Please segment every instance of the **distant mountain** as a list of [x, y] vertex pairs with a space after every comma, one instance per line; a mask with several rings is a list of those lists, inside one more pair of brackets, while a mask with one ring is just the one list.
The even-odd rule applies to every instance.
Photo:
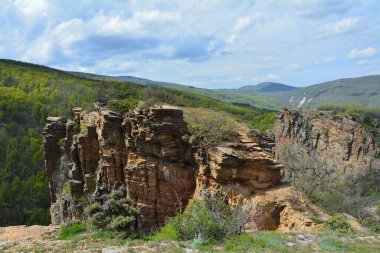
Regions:
[[172, 83], [160, 82], [130, 76], [116, 77], [123, 80], [144, 85], [156, 87], [161, 87], [190, 92], [209, 96], [214, 98], [232, 103], [248, 104], [258, 107], [272, 109], [276, 109], [280, 107], [300, 108], [304, 108], [308, 107], [313, 108], [324, 104], [341, 103], [357, 103], [372, 106], [380, 106], [380, 75], [373, 75], [354, 78], [348, 78], [331, 81], [300, 88], [280, 83], [268, 82], [260, 83], [256, 85], [249, 85], [236, 89], [206, 89]]
[[[254, 85], [249, 85], [241, 87], [237, 89], [207, 89], [173, 83], [156, 81], [132, 76], [121, 76], [109, 77], [83, 73], [78, 76], [96, 79], [116, 79], [147, 86], [156, 87], [160, 87], [189, 92], [204, 95], [228, 102], [232, 103], [243, 104], [269, 109], [277, 109], [281, 107], [298, 108], [314, 108], [324, 104], [343, 103], [357, 103], [370, 106], [380, 106], [380, 75], [365, 76], [361, 77], [340, 79], [300, 88], [280, 83], [269, 82], [265, 82]], [[71, 72], [73, 74], [79, 74]]]
[[237, 89], [211, 89], [197, 88], [193, 86], [189, 86], [180, 84], [164, 82], [156, 81], [151, 80], [132, 76], [115, 76], [115, 78], [125, 81], [142, 85], [154, 87], [160, 87], [177, 90], [184, 91], [208, 96], [223, 101], [231, 103], [241, 104], [245, 104], [253, 106], [260, 108], [273, 109], [279, 109], [282, 105], [278, 100], [272, 97], [263, 96], [258, 93], [256, 94], [252, 93], [252, 94], [245, 92], [241, 92]]
[[236, 90], [239, 92], [249, 93], [252, 94], [262, 93], [281, 92], [289, 92], [298, 89], [297, 87], [292, 86], [280, 83], [270, 82], [263, 82], [256, 85], [250, 85], [244, 86]]
[[121, 80], [115, 77], [103, 75], [93, 74], [94, 73], [77, 72], [73, 71], [69, 71], [67, 72], [75, 76], [83, 78], [98, 80], [109, 81], [121, 81]]
[[275, 97], [291, 107], [297, 107], [301, 108], [310, 107], [317, 107], [323, 104], [340, 103], [357, 103], [370, 106], [380, 106], [380, 75], [373, 75], [369, 76], [365, 76], [361, 77], [340, 79], [333, 81], [326, 82], [298, 89], [289, 93], [285, 93], [283, 97]]
[[142, 85], [150, 86], [155, 87], [160, 87], [160, 86], [164, 87], [166, 83], [167, 84], [170, 84], [168, 83], [163, 82], [148, 80], [150, 79], [141, 78], [133, 76], [115, 76], [115, 78], [119, 79], [124, 81], [131, 82]]

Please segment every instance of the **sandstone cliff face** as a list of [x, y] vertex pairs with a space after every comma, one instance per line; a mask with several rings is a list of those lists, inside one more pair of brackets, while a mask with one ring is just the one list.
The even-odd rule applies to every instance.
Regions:
[[274, 131], [276, 146], [274, 150], [276, 159], [290, 169], [285, 171], [285, 176], [291, 177], [292, 171], [300, 171], [305, 175], [309, 174], [311, 178], [315, 177], [310, 183], [314, 183], [319, 180], [330, 180], [333, 178], [355, 177], [370, 172], [371, 170], [380, 169], [380, 165], [379, 160], [375, 158], [379, 153], [379, 148], [375, 142], [376, 133], [370, 131], [364, 127], [353, 117], [346, 117], [335, 115], [331, 113], [312, 110], [282, 110], [276, 114]]
[[136, 225], [143, 230], [150, 229], [165, 222], [166, 217], [174, 215], [180, 206], [184, 207], [191, 199], [200, 198], [204, 192], [228, 192], [229, 203], [239, 203], [251, 201], [256, 191], [264, 191], [279, 184], [281, 166], [266, 152], [255, 143], [248, 141], [227, 144], [207, 152], [201, 152], [183, 141], [182, 137], [187, 131], [181, 110], [168, 108], [153, 108], [149, 110], [134, 110], [123, 116], [102, 109], [88, 114], [82, 113], [80, 108], [74, 108], [72, 119], [64, 123], [60, 118], [49, 118], [44, 131], [46, 168], [49, 179], [52, 199], [51, 211], [53, 224], [58, 224], [76, 217], [82, 208], [81, 202], [90, 202], [115, 189], [122, 189], [142, 211]]
[[75, 114], [74, 120], [64, 124], [57, 118], [49, 118], [44, 132], [45, 144], [46, 170], [49, 178], [52, 200], [51, 212], [53, 224], [59, 224], [66, 220], [74, 218], [80, 210], [76, 204], [78, 199], [89, 201], [115, 189], [123, 189], [141, 210], [141, 216], [138, 220], [140, 228], [150, 228], [165, 221], [166, 216], [174, 215], [179, 203], [186, 204], [193, 193], [195, 186], [194, 162], [191, 153], [191, 147], [182, 141], [181, 137], [186, 129], [183, 120], [181, 111], [172, 109], [152, 109], [148, 111], [134, 111], [124, 117], [105, 110], [101, 110], [87, 114], [81, 114], [79, 109]]

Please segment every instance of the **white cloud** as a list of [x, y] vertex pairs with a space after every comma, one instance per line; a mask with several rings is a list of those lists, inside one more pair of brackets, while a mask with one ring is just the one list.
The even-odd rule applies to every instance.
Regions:
[[320, 36], [323, 37], [333, 36], [335, 35], [342, 34], [354, 31], [359, 27], [360, 22], [360, 18], [358, 17], [349, 17], [340, 20], [334, 23], [331, 23], [327, 24], [320, 28], [320, 32], [321, 32]]
[[299, 64], [291, 64], [289, 65], [285, 68], [286, 70], [293, 71], [298, 69], [302, 66]]
[[[160, 24], [170, 22], [175, 23], [181, 19], [181, 15], [177, 12], [145, 11], [147, 12], [136, 12], [129, 19], [121, 15], [116, 16], [101, 14], [96, 15], [88, 20], [83, 20], [78, 18], [74, 18], [60, 23], [54, 27], [48, 26], [41, 35], [34, 40], [29, 46], [23, 58], [24, 60], [35, 61], [41, 63], [47, 63], [52, 59], [54, 50], [58, 50], [65, 56], [75, 59], [76, 53], [82, 49], [74, 47], [75, 43], [83, 41], [92, 36], [99, 36], [103, 37], [110, 36], [119, 36], [142, 37], [153, 34], [157, 32], [155, 24]], [[167, 47], [165, 48], [159, 48], [159, 50], [164, 50], [168, 55], [173, 50]]]
[[43, 0], [33, 0], [35, 1], [27, 0], [15, 0], [13, 3], [24, 15], [33, 18], [33, 17], [42, 16], [47, 16], [49, 13], [49, 5], [47, 1]]
[[238, 32], [247, 27], [251, 24], [251, 17], [249, 16], [244, 16], [246, 17], [242, 17], [237, 20], [233, 29], [234, 32]]
[[271, 80], [276, 80], [280, 78], [276, 75], [274, 74], [269, 74], [264, 78]]
[[[94, 29], [100, 34], [105, 35], [117, 35], [129, 33], [130, 35], [137, 36], [150, 33], [154, 33], [158, 32], [157, 28], [157, 24], [161, 25], [165, 23], [175, 23], [181, 21], [181, 14], [178, 12], [161, 12], [157, 10], [153, 10], [155, 11], [137, 12], [133, 13], [132, 17], [128, 19], [121, 15], [116, 15], [118, 16], [100, 14], [96, 16], [89, 21], [89, 25]], [[162, 29], [164, 26], [160, 27], [160, 32], [163, 32]]]
[[359, 58], [369, 58], [375, 56], [377, 54], [377, 50], [375, 48], [371, 47], [368, 47], [364, 49], [355, 49], [351, 50], [348, 56], [348, 58], [352, 59]]
[[252, 25], [254, 21], [259, 20], [261, 20], [265, 18], [265, 15], [261, 12], [256, 12], [253, 14], [248, 16], [244, 16], [237, 19], [232, 30], [232, 32], [228, 37], [226, 40], [227, 43], [232, 44], [234, 43], [238, 36], [240, 32], [241, 32], [246, 29]]
[[240, 17], [235, 23], [233, 30], [233, 32], [237, 33], [246, 28], [250, 26], [255, 20], [259, 20], [264, 18], [266, 16], [261, 12], [257, 12], [253, 14], [248, 16]]
[[60, 49], [62, 53], [66, 56], [74, 56], [75, 51], [72, 47], [73, 43], [77, 42], [85, 38], [87, 31], [84, 22], [80, 19], [75, 18], [61, 23], [54, 28], [48, 27], [41, 36], [36, 39], [30, 46], [26, 52], [26, 54], [23, 58], [29, 61], [36, 61], [41, 63], [45, 63], [51, 60], [53, 56], [54, 49]]

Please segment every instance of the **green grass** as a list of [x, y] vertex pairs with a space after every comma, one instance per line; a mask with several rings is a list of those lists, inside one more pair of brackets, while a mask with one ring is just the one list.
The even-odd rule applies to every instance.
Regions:
[[98, 231], [94, 232], [91, 236], [93, 239], [100, 240], [109, 240], [114, 238], [114, 235], [113, 237], [112, 233], [104, 231]]
[[86, 231], [87, 229], [87, 228], [86, 224], [80, 223], [71, 223], [73, 224], [63, 225], [61, 228], [60, 235], [59, 233], [58, 239], [61, 240], [67, 240], [72, 239], [78, 235]]
[[317, 243], [320, 248], [329, 252], [345, 252], [351, 249], [352, 250], [349, 243], [338, 238], [329, 236], [327, 237], [323, 237], [318, 240]]
[[179, 240], [180, 238], [180, 234], [177, 228], [176, 229], [176, 224], [173, 222], [168, 222], [165, 226], [161, 228], [161, 230], [153, 235], [152, 238], [154, 240]]
[[263, 232], [252, 234], [244, 234], [240, 236], [235, 237], [229, 240], [224, 244], [223, 249], [224, 252], [235, 252], [262, 251], [283, 252], [290, 252], [289, 248], [286, 245], [282, 235], [280, 233], [271, 231], [273, 232]]

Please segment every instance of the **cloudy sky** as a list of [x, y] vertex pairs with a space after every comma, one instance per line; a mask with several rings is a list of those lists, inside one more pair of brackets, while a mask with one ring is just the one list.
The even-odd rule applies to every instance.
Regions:
[[0, 0], [0, 58], [20, 60], [49, 66], [61, 69], [111, 75], [129, 75], [208, 88], [232, 88], [267, 81], [281, 82], [297, 86], [303, 86], [340, 78], [376, 74], [380, 74], [380, 1], [376, 0], [351, 1], [347, 0], [305, 0], [259, 1], [231, 0], [219, 1], [209, 0], [179, 1], [134, 0], [130, 1], [92, 0]]

